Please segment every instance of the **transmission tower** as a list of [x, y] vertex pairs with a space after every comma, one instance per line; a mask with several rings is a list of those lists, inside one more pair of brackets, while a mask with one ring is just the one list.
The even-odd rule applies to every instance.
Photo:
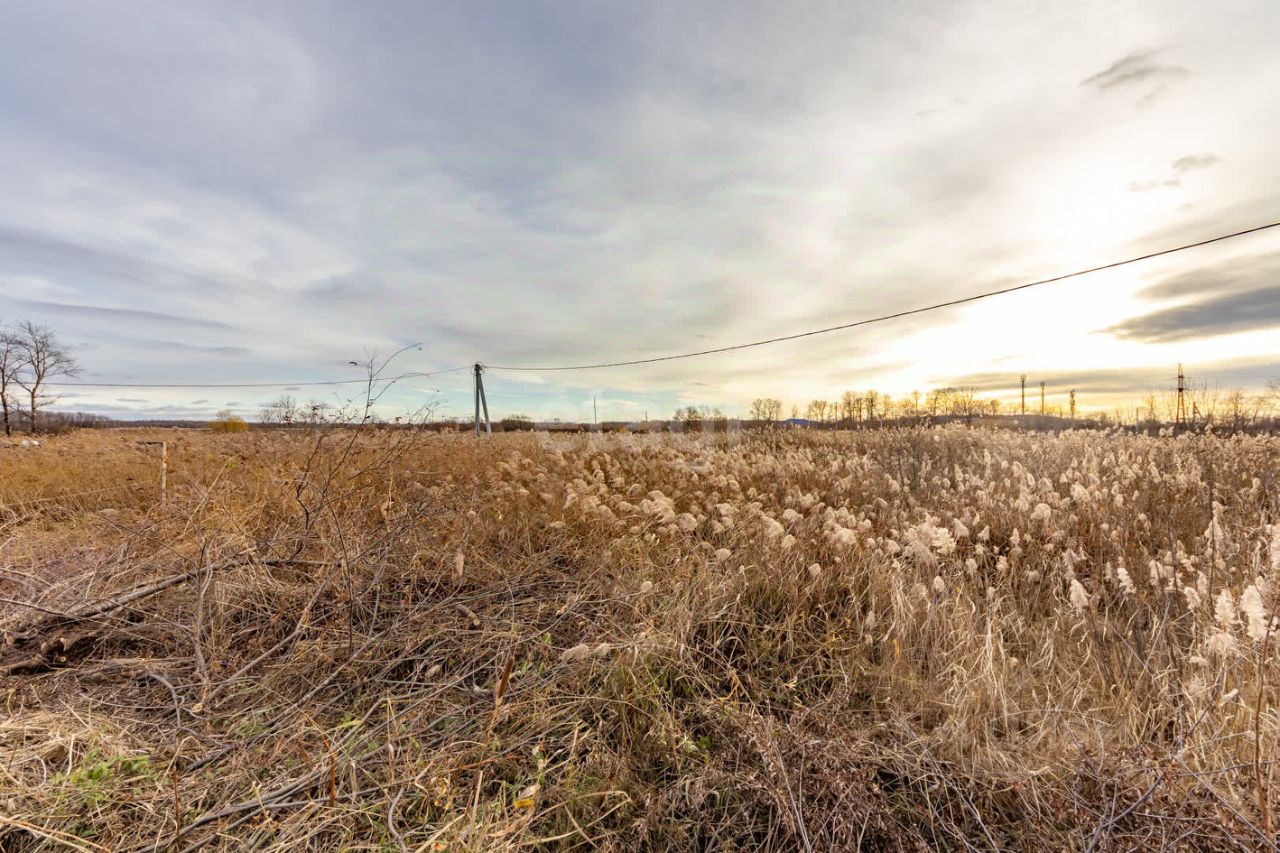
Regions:
[[1040, 415], [1043, 416], [1046, 414], [1045, 405], [1045, 381], [1040, 381]]
[[1070, 416], [1073, 421], [1076, 416], [1076, 389], [1072, 388], [1069, 392], [1069, 400]]
[[1021, 386], [1021, 407], [1020, 414], [1025, 416], [1026, 410], [1025, 392], [1026, 376], [1024, 373], [1020, 378]]

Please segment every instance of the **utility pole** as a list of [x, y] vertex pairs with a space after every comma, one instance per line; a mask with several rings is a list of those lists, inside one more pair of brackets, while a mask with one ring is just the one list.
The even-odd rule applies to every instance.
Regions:
[[593, 395], [593, 424], [598, 426], [598, 416], [597, 399], [595, 395]]
[[480, 421], [481, 407], [483, 407], [485, 431], [487, 435], [492, 433], [490, 418], [482, 380], [483, 366], [478, 362], [473, 365], [475, 398], [474, 431], [476, 436], [480, 436]]
[[1070, 416], [1073, 421], [1076, 416], [1076, 389], [1072, 388], [1069, 392], [1069, 398]]
[[1040, 381], [1040, 414], [1042, 417], [1046, 414], [1045, 407], [1045, 381]]
[[1025, 416], [1026, 411], [1025, 402], [1025, 393], [1026, 375], [1022, 374], [1020, 379], [1021, 383], [1021, 415]]
[[1176, 395], [1175, 429], [1186, 426], [1185, 388], [1185, 378], [1182, 364], [1178, 363]]

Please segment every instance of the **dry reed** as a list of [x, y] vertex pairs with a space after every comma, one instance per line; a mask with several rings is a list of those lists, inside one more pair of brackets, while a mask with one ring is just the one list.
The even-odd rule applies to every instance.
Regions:
[[917, 428], [846, 433], [677, 436], [470, 437], [368, 429], [223, 435], [169, 431], [172, 497], [159, 501], [156, 462], [129, 432], [73, 433], [31, 450], [0, 449], [0, 614], [5, 718], [0, 724], [0, 844], [5, 850], [652, 849], [1274, 849], [1273, 784], [1278, 732], [1275, 623], [1280, 551], [1276, 438], [1069, 432], [1056, 435]]

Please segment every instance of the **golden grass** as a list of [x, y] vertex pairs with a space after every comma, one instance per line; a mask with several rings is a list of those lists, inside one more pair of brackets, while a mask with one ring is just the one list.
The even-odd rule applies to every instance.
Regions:
[[[919, 428], [846, 433], [679, 436], [467, 436], [369, 430], [304, 432], [89, 431], [51, 438], [38, 449], [0, 448], [0, 664], [5, 716], [0, 728], [0, 847], [6, 850], [649, 849], [1264, 849], [1275, 844], [1273, 781], [1278, 734], [1275, 621], [1280, 549], [1276, 438], [1070, 433], [1054, 435]], [[141, 440], [168, 440], [171, 493], [160, 501], [158, 452]]]

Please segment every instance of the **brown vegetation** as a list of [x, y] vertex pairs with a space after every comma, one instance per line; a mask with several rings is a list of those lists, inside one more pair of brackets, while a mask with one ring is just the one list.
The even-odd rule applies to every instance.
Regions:
[[244, 419], [227, 410], [223, 410], [218, 413], [214, 420], [208, 423], [208, 429], [216, 433], [238, 433], [248, 431], [249, 425]]
[[[0, 728], [0, 847], [6, 850], [570, 849], [1248, 849], [1274, 847], [1276, 707], [1277, 440], [1266, 436], [1025, 435], [958, 428], [638, 436], [464, 436], [407, 430], [76, 432], [26, 450], [0, 448], [0, 661], [6, 716]], [[157, 458], [139, 439], [168, 441], [171, 497], [161, 502]]]

